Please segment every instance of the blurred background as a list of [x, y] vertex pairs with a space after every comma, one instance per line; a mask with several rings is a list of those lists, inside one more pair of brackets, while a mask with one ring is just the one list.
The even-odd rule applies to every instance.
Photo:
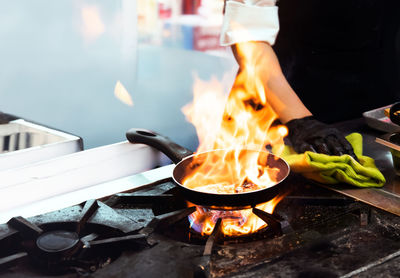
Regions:
[[192, 100], [192, 88], [195, 74], [205, 81], [214, 76], [220, 79], [227, 73], [228, 78], [224, 79], [228, 88], [232, 83], [237, 67], [230, 50], [219, 46], [219, 36], [222, 19], [223, 0], [77, 0], [21, 0], [9, 1], [1, 0], [0, 19], [0, 111], [10, 114], [82, 137], [86, 149], [114, 143], [125, 140], [125, 131], [132, 127], [152, 129], [167, 136], [188, 148], [195, 150], [198, 144], [194, 128], [186, 119], [180, 109]]

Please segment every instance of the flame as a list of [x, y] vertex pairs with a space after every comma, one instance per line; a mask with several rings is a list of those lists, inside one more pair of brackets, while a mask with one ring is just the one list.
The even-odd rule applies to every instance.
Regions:
[[182, 108], [182, 112], [186, 115], [186, 119], [190, 122], [195, 124], [197, 134], [200, 143], [197, 152], [201, 152], [213, 149], [213, 145], [218, 131], [221, 124], [222, 117], [226, 100], [226, 96], [224, 92], [224, 86], [214, 77], [208, 82], [203, 81], [194, 73], [193, 98], [193, 102], [186, 105]]
[[129, 93], [119, 80], [117, 82], [114, 89], [114, 95], [122, 102], [130, 106], [133, 106], [133, 101]]
[[[284, 146], [283, 139], [287, 134], [287, 128], [282, 125], [272, 125], [278, 117], [267, 101], [266, 89], [258, 73], [256, 55], [251, 47], [246, 50], [245, 46], [237, 51], [244, 59], [246, 66], [238, 73], [233, 87], [227, 99], [221, 91], [222, 85], [217, 83], [214, 78], [208, 83], [196, 80], [194, 86], [194, 102], [182, 108], [186, 117], [196, 128], [200, 144], [194, 159], [197, 167], [186, 176], [182, 183], [186, 187], [199, 191], [220, 194], [232, 194], [263, 189], [270, 187], [276, 184], [279, 169], [271, 167], [266, 163], [267, 154], [265, 146], [270, 145], [282, 150]], [[195, 230], [199, 229], [202, 234], [210, 234], [217, 220], [222, 217], [222, 232], [227, 235], [234, 235], [251, 233], [263, 228], [266, 224], [249, 210], [231, 211], [220, 211], [198, 208], [196, 212], [190, 217], [191, 225]], [[274, 206], [284, 197], [278, 197], [257, 207], [263, 210], [273, 211]], [[219, 150], [217, 151], [203, 153], [208, 150]]]
[[82, 29], [82, 33], [84, 37], [87, 41], [91, 41], [96, 40], [99, 36], [103, 34], [105, 30], [105, 25], [102, 20], [100, 14], [99, 8], [95, 5], [84, 5], [81, 9]]
[[[239, 236], [251, 233], [267, 227], [267, 223], [253, 213], [252, 214], [252, 209], [237, 210], [233, 211], [225, 210], [212, 210], [197, 206], [196, 211], [189, 216], [189, 221], [192, 228], [203, 235], [210, 235], [212, 232], [218, 219], [222, 218], [221, 229], [224, 234], [230, 236]], [[283, 199], [284, 195], [280, 195], [265, 203], [257, 205], [256, 208], [272, 214], [277, 204]], [[189, 206], [194, 205], [189, 203]]]

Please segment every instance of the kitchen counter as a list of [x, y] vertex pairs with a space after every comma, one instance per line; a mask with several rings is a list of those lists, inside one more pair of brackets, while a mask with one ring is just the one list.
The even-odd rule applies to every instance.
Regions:
[[169, 174], [168, 167], [163, 167], [152, 170], [160, 165], [160, 153], [149, 147], [141, 144], [132, 144], [126, 141], [63, 156], [3, 171], [0, 171], [0, 223], [4, 223], [14, 216], [20, 216], [28, 217], [75, 205], [90, 199], [96, 199], [111, 195], [128, 190], [145, 183], [149, 183], [153, 180]]
[[375, 142], [375, 138], [383, 135], [384, 133], [372, 129], [367, 126], [364, 119], [360, 118], [355, 120], [347, 121], [336, 124], [337, 127], [345, 134], [353, 132], [360, 132], [363, 136], [363, 154], [370, 157], [374, 158], [376, 165], [385, 177], [387, 183], [381, 188], [357, 188], [345, 185], [325, 186], [326, 187], [374, 206], [391, 212], [400, 216], [400, 178], [396, 174], [393, 167], [391, 154], [388, 148]]

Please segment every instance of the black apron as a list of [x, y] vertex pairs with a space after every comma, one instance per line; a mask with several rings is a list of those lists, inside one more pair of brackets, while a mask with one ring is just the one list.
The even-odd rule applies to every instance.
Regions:
[[399, 27], [400, 9], [399, 0], [282, 0], [278, 1], [279, 10], [280, 30], [274, 47], [286, 78], [309, 110], [320, 120], [328, 123], [361, 117], [363, 112], [399, 101], [398, 87], [399, 77], [399, 62], [398, 49]]

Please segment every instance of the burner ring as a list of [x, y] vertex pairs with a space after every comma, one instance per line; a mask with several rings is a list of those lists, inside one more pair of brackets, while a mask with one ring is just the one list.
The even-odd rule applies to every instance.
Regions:
[[68, 250], [72, 248], [78, 244], [80, 239], [77, 233], [73, 232], [60, 230], [51, 231], [44, 233], [37, 238], [36, 243], [37, 247], [43, 251], [49, 253], [56, 253]]

